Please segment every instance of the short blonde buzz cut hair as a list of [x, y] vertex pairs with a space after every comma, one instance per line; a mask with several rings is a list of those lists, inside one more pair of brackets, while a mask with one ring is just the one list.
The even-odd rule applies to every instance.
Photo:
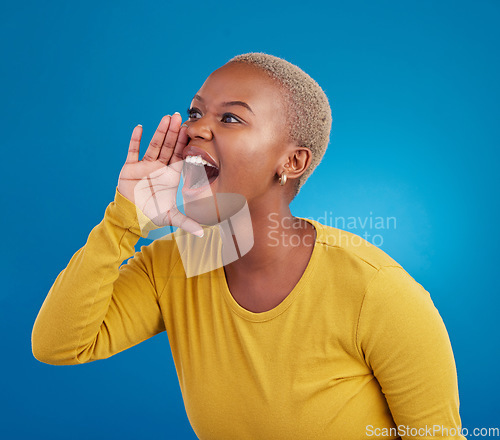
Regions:
[[261, 69], [277, 82], [284, 92], [284, 102], [287, 107], [287, 118], [286, 123], [290, 141], [294, 142], [300, 147], [307, 147], [311, 152], [312, 160], [305, 172], [298, 178], [293, 198], [299, 193], [301, 187], [319, 164], [324, 156], [329, 142], [332, 119], [330, 106], [326, 94], [315, 80], [297, 66], [281, 58], [265, 53], [255, 52], [238, 55], [230, 59], [226, 64], [233, 63], [247, 63]]

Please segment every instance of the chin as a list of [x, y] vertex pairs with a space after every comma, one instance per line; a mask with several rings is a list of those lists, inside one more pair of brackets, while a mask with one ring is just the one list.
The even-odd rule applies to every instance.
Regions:
[[203, 225], [215, 225], [230, 219], [247, 207], [247, 201], [243, 195], [235, 193], [226, 193], [218, 192], [204, 191], [198, 193], [196, 197], [184, 197], [184, 211], [186, 216]]

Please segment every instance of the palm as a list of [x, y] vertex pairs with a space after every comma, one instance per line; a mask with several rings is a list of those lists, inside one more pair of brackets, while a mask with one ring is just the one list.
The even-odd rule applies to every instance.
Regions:
[[174, 225], [193, 233], [202, 229], [199, 224], [180, 213], [176, 205], [176, 197], [182, 169], [181, 153], [188, 140], [185, 127], [180, 127], [181, 119], [180, 115], [175, 114], [171, 117], [167, 116], [162, 119], [142, 160], [138, 161], [140, 141], [142, 134], [142, 126], [137, 126], [133, 131], [126, 162], [120, 173], [118, 185], [119, 192], [131, 201], [150, 219], [158, 226]]
[[134, 202], [137, 207], [158, 226], [165, 226], [173, 223], [169, 220], [176, 203], [177, 188], [179, 184], [179, 173], [170, 166], [165, 165], [159, 161], [149, 162], [142, 161], [132, 164], [126, 164], [123, 169], [121, 175], [121, 180], [127, 180], [129, 185], [133, 186]]

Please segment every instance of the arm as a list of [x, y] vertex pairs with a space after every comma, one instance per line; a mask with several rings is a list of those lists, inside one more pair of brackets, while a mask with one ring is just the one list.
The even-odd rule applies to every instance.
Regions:
[[[461, 427], [457, 376], [455, 363], [451, 345], [445, 326], [427, 291], [400, 267], [382, 267], [372, 279], [365, 294], [359, 318], [357, 338], [358, 348], [378, 381], [386, 398], [396, 426], [406, 430], [400, 432], [403, 439], [432, 439], [436, 438], [465, 439], [456, 432]], [[413, 428], [413, 433], [408, 431]]]
[[[148, 232], [156, 226], [116, 189], [114, 202], [108, 205], [102, 222], [93, 228], [85, 245], [74, 254], [67, 266], [57, 277], [38, 314], [32, 332], [32, 350], [35, 358], [42, 362], [57, 365], [79, 364], [109, 357], [165, 330], [164, 324], [157, 298], [157, 287], [153, 278], [149, 247], [143, 247], [127, 263], [120, 266], [123, 261], [133, 255], [135, 245], [141, 236], [146, 237]], [[141, 231], [139, 223], [150, 225]]]

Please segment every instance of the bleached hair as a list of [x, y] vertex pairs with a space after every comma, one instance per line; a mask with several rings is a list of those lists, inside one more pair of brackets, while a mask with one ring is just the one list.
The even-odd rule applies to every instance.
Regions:
[[306, 170], [298, 179], [293, 198], [299, 193], [301, 187], [321, 161], [326, 151], [329, 141], [332, 119], [330, 106], [326, 94], [314, 79], [297, 66], [281, 58], [265, 53], [255, 52], [238, 55], [230, 59], [227, 64], [239, 62], [250, 64], [264, 71], [277, 82], [284, 92], [284, 102], [288, 110], [286, 123], [290, 141], [295, 142], [300, 147], [306, 147], [310, 149], [312, 158], [309, 166]]

